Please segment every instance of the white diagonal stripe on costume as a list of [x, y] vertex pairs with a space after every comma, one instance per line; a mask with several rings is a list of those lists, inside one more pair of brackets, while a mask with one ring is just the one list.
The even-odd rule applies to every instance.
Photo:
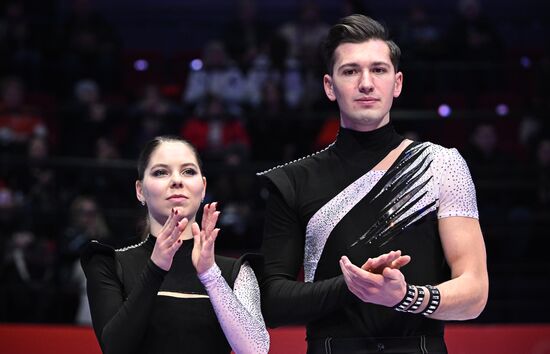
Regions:
[[[371, 170], [356, 180], [328, 202], [315, 213], [308, 222], [306, 230], [304, 257], [304, 281], [313, 282], [317, 266], [328, 238], [336, 226], [347, 214], [353, 208], [366, 196], [387, 171], [383, 170]], [[411, 225], [423, 216], [439, 207], [437, 196], [439, 188], [436, 181], [431, 180], [421, 190], [427, 193], [405, 213], [394, 222], [404, 219], [409, 215], [434, 201], [435, 204], [405, 226]], [[421, 157], [398, 173], [398, 177], [418, 165], [428, 165], [432, 160], [432, 154], [447, 151], [442, 147], [429, 143], [423, 143], [414, 148], [425, 146], [429, 147], [420, 155]], [[413, 184], [417, 185], [432, 177], [432, 166], [425, 175]], [[421, 159], [427, 155], [431, 157], [427, 159]]]
[[307, 283], [313, 281], [318, 262], [320, 258], [326, 242], [330, 234], [343, 217], [360, 201], [365, 197], [372, 188], [385, 173], [383, 170], [375, 170], [365, 174], [347, 187], [316, 212], [311, 218], [308, 223], [306, 229], [304, 263], [304, 279]]

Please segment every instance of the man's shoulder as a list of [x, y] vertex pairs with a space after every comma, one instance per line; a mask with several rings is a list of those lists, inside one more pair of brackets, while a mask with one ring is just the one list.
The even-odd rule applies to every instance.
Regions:
[[421, 146], [426, 147], [426, 151], [430, 153], [433, 157], [434, 158], [442, 158], [444, 159], [449, 157], [450, 156], [454, 155], [459, 154], [457, 149], [453, 147], [446, 147], [439, 144], [428, 141], [417, 143]]
[[319, 151], [296, 159], [273, 167], [264, 171], [256, 173], [259, 176], [264, 176], [269, 178], [271, 176], [280, 173], [285, 173], [290, 176], [294, 175], [298, 173], [315, 169], [322, 165], [329, 155], [329, 151], [332, 145], [329, 146]]

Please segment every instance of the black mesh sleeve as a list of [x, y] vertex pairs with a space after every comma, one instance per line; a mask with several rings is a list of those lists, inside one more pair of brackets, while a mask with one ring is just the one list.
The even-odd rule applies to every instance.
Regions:
[[154, 302], [166, 272], [159, 268], [149, 259], [138, 281], [126, 299], [123, 287], [116, 271], [116, 257], [103, 254], [95, 254], [82, 264], [87, 280], [87, 290], [94, 330], [104, 354], [115, 353], [119, 354], [137, 352], [141, 341], [137, 340], [144, 337]]
[[305, 283], [297, 280], [303, 262], [304, 252], [304, 232], [301, 227], [296, 212], [290, 208], [277, 188], [270, 184], [270, 195], [267, 202], [262, 252], [264, 256], [264, 264], [263, 275], [260, 283], [262, 294], [262, 308], [265, 320], [269, 327], [292, 324], [305, 324], [313, 320], [324, 316], [340, 308], [353, 299], [353, 295], [349, 291], [342, 276], [311, 283]]

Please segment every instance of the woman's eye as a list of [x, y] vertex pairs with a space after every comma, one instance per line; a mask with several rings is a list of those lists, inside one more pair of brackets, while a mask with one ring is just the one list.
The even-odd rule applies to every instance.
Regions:
[[154, 176], [157, 177], [163, 176], [167, 174], [167, 171], [163, 170], [156, 170], [152, 172], [153, 177]]
[[192, 176], [196, 175], [197, 173], [197, 171], [196, 170], [191, 168], [186, 168], [188, 169], [184, 169], [182, 172], [183, 175]]

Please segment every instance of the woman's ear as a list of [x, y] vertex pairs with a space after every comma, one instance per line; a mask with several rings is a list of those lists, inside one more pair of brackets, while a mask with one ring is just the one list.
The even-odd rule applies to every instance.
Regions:
[[141, 180], [137, 180], [135, 183], [135, 186], [136, 196], [139, 202], [143, 204], [141, 205], [145, 205], [145, 198], [143, 194], [143, 189], [142, 182]]
[[203, 177], [203, 189], [202, 196], [202, 200], [203, 202], [206, 194], [206, 192], [207, 182], [206, 177]]

